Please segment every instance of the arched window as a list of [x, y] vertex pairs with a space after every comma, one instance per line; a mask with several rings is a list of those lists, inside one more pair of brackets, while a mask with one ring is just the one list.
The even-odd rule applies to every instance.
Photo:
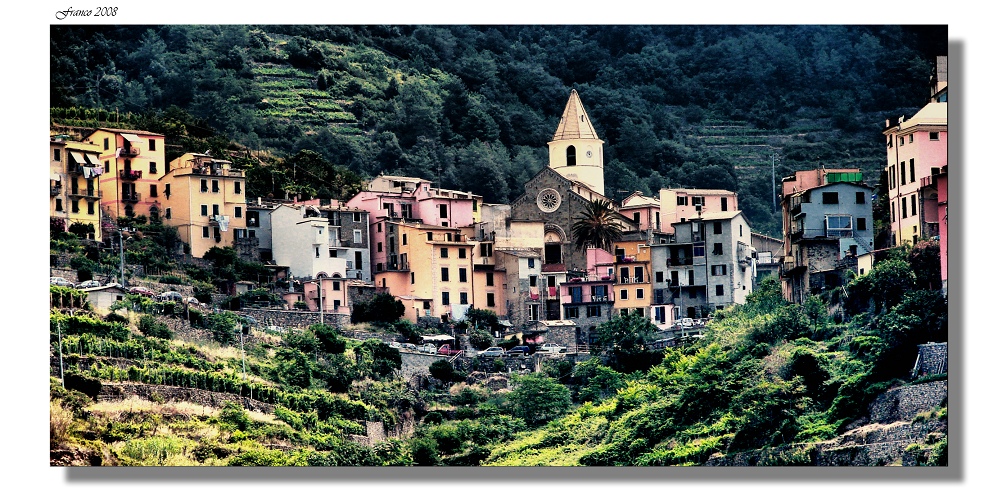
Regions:
[[154, 207], [151, 207], [149, 211], [150, 215], [150, 219], [152, 222], [156, 222], [160, 221], [160, 217], [158, 208]]
[[576, 166], [576, 151], [575, 147], [571, 145], [567, 147], [566, 153], [567, 165], [570, 166]]
[[125, 215], [129, 217], [133, 217], [134, 216], [133, 209], [131, 205], [125, 205], [124, 209]]

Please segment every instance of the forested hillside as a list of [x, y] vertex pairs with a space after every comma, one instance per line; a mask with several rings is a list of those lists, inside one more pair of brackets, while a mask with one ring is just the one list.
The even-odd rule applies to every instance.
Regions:
[[636, 189], [650, 194], [665, 186], [724, 188], [740, 192], [740, 205], [757, 231], [777, 235], [780, 223], [773, 209], [772, 162], [778, 179], [800, 168], [851, 166], [862, 168], [867, 184], [877, 185], [883, 157], [881, 130], [885, 119], [915, 112], [926, 100], [934, 56], [946, 54], [946, 27], [894, 26], [170, 26], [51, 26], [51, 102], [53, 122], [82, 126], [137, 124], [167, 134], [171, 155], [206, 149], [191, 146], [225, 146], [258, 151], [277, 167], [294, 155], [314, 166], [301, 176], [277, 168], [248, 174], [250, 191], [262, 196], [290, 188], [306, 194], [336, 196], [350, 186], [325, 184], [339, 176], [349, 183], [355, 174], [401, 173], [433, 179], [444, 187], [473, 191], [493, 202], [509, 202], [522, 192], [522, 184], [547, 163], [547, 145], [571, 89], [578, 90], [600, 137], [605, 140], [607, 193], [618, 200]]

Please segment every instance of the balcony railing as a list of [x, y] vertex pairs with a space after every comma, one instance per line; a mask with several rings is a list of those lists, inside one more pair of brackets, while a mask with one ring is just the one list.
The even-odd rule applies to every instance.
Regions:
[[119, 171], [119, 177], [123, 180], [134, 180], [142, 178], [142, 170], [129, 170], [123, 169]]
[[60, 183], [59, 185], [55, 185], [50, 187], [50, 196], [55, 196], [59, 194], [62, 190], [62, 187]]
[[375, 265], [377, 272], [390, 271], [409, 271], [409, 264], [406, 262], [380, 262]]
[[139, 156], [140, 152], [139, 148], [130, 145], [120, 148], [120, 156], [127, 156], [132, 157]]
[[620, 277], [620, 284], [639, 283], [646, 283], [645, 279], [642, 277]]
[[590, 302], [595, 303], [606, 303], [611, 301], [609, 295], [590, 295], [589, 298], [590, 298]]
[[130, 193], [122, 193], [122, 201], [135, 203], [141, 201], [141, 194], [137, 192]]
[[97, 199], [101, 199], [103, 195], [102, 191], [89, 189], [80, 189], [76, 190], [72, 190], [69, 192], [69, 196], [75, 198]]
[[693, 264], [693, 257], [678, 257], [676, 258], [667, 258], [667, 266], [685, 266]]
[[636, 258], [635, 256], [631, 255], [617, 255], [619, 256], [615, 256], [615, 262], [618, 263], [630, 263], [635, 262]]

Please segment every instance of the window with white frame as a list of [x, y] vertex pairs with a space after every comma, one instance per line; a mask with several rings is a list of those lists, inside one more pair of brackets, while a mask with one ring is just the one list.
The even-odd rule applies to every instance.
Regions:
[[848, 215], [828, 215], [825, 217], [826, 225], [826, 236], [830, 237], [843, 236], [850, 236], [853, 228], [852, 223], [852, 216]]

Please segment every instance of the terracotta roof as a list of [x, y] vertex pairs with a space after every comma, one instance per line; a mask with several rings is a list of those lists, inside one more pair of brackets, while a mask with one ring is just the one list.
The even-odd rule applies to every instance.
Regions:
[[575, 139], [599, 139], [583, 106], [576, 90], [572, 89], [571, 93], [556, 131], [552, 139], [553, 141]]

